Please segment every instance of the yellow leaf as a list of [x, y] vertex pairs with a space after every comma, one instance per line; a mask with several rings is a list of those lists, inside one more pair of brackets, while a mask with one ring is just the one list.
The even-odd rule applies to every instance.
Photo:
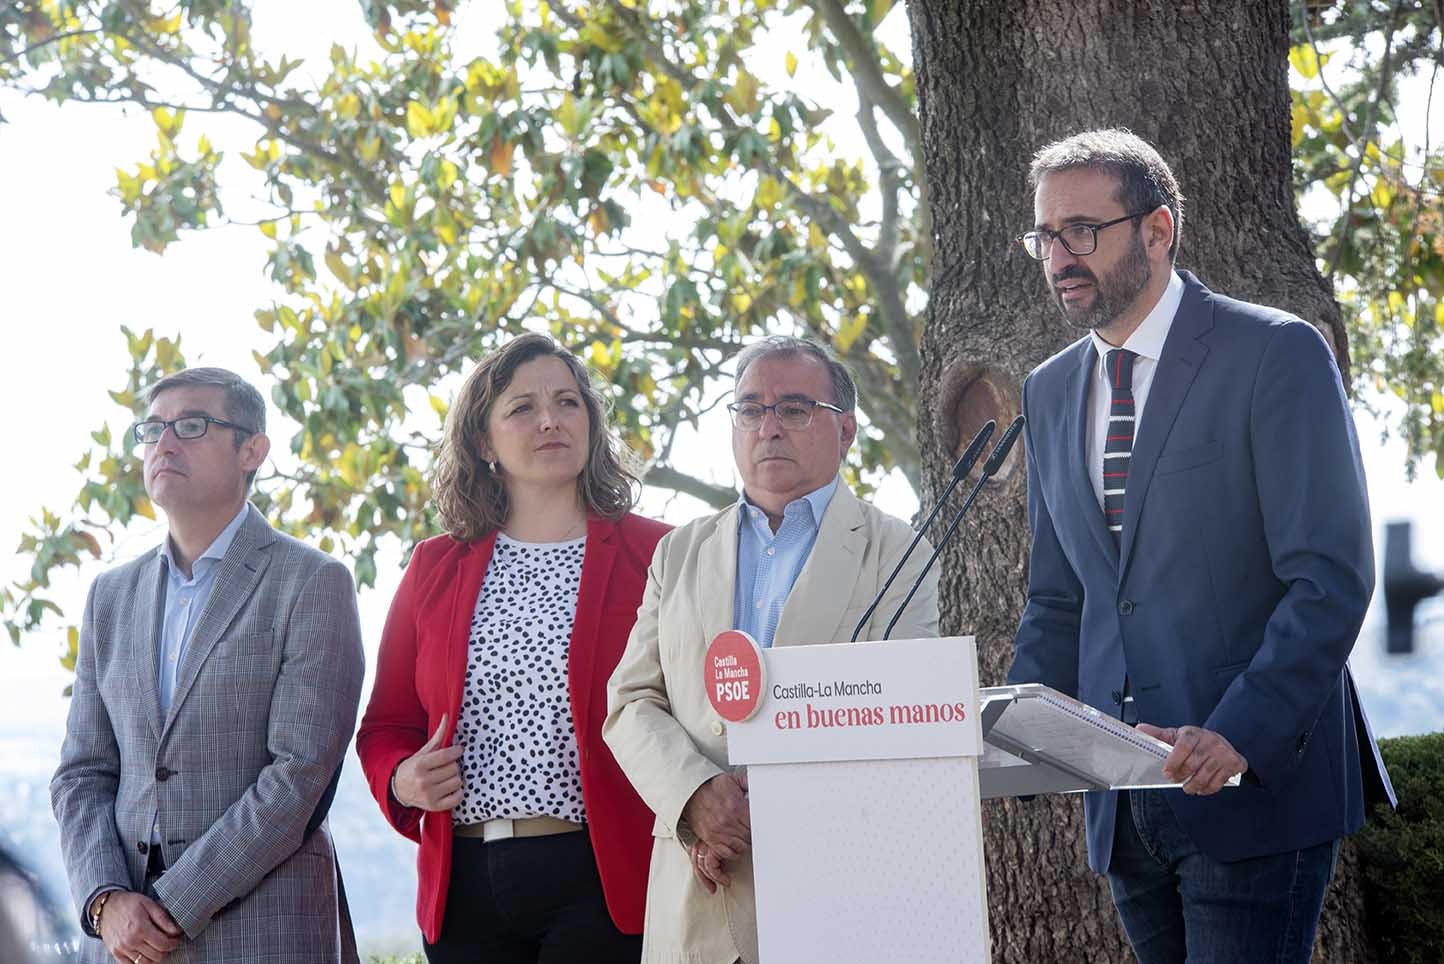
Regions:
[[855, 316], [845, 322], [839, 330], [834, 339], [834, 343], [840, 353], [846, 354], [851, 346], [863, 332], [866, 328], [868, 319], [865, 313], [858, 312]]
[[789, 77], [794, 77], [798, 64], [798, 59], [790, 50], [786, 55], [786, 72]]
[[451, 11], [445, 4], [438, 2], [435, 6], [435, 12], [439, 23], [444, 26], [449, 26], [451, 23]]
[[444, 420], [450, 407], [447, 402], [435, 395], [429, 394], [428, 398], [431, 408], [440, 418]]
[[770, 209], [782, 199], [783, 193], [782, 185], [775, 179], [769, 176], [764, 176], [759, 183], [755, 200], [760, 209]]
[[443, 160], [440, 166], [437, 178], [438, 187], [443, 191], [448, 189], [457, 181], [459, 174], [458, 166], [450, 160]]
[[259, 225], [259, 229], [262, 234], [269, 239], [275, 240], [277, 237], [277, 227], [273, 220], [262, 221]]
[[430, 110], [418, 101], [413, 100], [407, 104], [406, 124], [408, 132], [415, 138], [424, 138], [434, 132], [434, 119]]
[[388, 193], [392, 205], [398, 209], [406, 208], [407, 194], [405, 187], [399, 182], [392, 182], [389, 188]]
[[176, 341], [166, 338], [161, 338], [156, 340], [155, 348], [156, 366], [163, 370], [169, 370], [179, 358], [179, 354]]
[[266, 118], [273, 122], [279, 122], [283, 115], [281, 108], [277, 105], [273, 103], [266, 106], [263, 112]]
[[427, 137], [435, 128], [435, 123], [429, 110], [426, 110], [426, 105], [419, 101], [413, 101], [406, 105], [406, 129], [414, 137]]
[[154, 508], [148, 497], [140, 496], [134, 500], [133, 506], [135, 513], [145, 518], [153, 520], [156, 518]]
[[1306, 80], [1310, 80], [1317, 76], [1332, 55], [1326, 54], [1319, 56], [1310, 44], [1301, 44], [1293, 47], [1290, 51], [1289, 58], [1292, 68]]
[[513, 155], [513, 146], [499, 137], [494, 138], [490, 154], [489, 161], [492, 170], [500, 176], [507, 177], [511, 175], [513, 167], [512, 159]]
[[345, 120], [354, 120], [359, 114], [361, 105], [359, 97], [353, 93], [347, 93], [337, 101], [336, 110], [338, 117]]
[[370, 136], [361, 139], [358, 143], [357, 148], [362, 159], [368, 163], [374, 161], [379, 154], [380, 142], [379, 138], [375, 136]]

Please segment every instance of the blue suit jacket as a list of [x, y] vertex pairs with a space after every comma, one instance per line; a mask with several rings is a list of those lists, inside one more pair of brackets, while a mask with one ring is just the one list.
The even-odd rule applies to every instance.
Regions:
[[[1218, 296], [1184, 272], [1185, 294], [1163, 349], [1137, 431], [1126, 494], [1121, 547], [1116, 549], [1091, 485], [1085, 451], [1088, 388], [1098, 356], [1087, 336], [1039, 366], [1024, 383], [1029, 510], [1032, 532], [1028, 600], [1017, 635], [1009, 682], [1042, 682], [1118, 717], [1126, 677], [1141, 721], [1163, 726], [1199, 725], [1221, 733], [1247, 759], [1251, 773], [1243, 786], [1202, 798], [1164, 790], [1181, 824], [1205, 854], [1227, 861], [1297, 849], [1351, 834], [1364, 822], [1366, 799], [1394, 799], [1346, 665], [1372, 592], [1374, 576], [1370, 519], [1356, 435], [1334, 356], [1316, 328], [1288, 314]], [[1106, 872], [1112, 852], [1116, 793], [1088, 793], [1085, 810], [1091, 867]]]

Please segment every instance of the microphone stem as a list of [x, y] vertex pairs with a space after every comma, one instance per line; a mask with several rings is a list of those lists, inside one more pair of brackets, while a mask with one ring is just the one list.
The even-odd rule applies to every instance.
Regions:
[[[955, 515], [948, 528], [938, 543], [922, 570], [924, 575], [929, 570], [960, 524], [962, 519], [990, 477], [985, 474], [979, 478], [968, 495], [963, 505]], [[921, 585], [921, 575], [914, 583], [903, 601], [888, 624], [882, 638], [888, 641], [894, 628]]]

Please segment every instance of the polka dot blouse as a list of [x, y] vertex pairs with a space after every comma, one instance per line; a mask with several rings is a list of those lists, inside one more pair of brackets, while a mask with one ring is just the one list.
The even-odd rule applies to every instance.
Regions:
[[495, 818], [551, 816], [576, 822], [585, 821], [577, 744], [569, 698], [568, 659], [586, 538], [560, 543], [538, 544], [518, 542], [500, 533], [476, 604], [470, 632], [467, 673], [455, 740], [465, 748], [460, 763], [464, 785], [462, 802], [452, 811], [454, 824], [472, 824]]

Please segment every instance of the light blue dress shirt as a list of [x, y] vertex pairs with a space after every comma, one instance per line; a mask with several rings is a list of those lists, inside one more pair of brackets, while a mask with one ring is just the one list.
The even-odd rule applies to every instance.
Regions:
[[[210, 596], [220, 564], [246, 517], [249, 507], [247, 503], [204, 552], [191, 565], [192, 576], [188, 579], [174, 557], [169, 536], [164, 541], [161, 551], [165, 573], [165, 593], [159, 653], [158, 688], [162, 720], [168, 715], [174, 698], [178, 670], [186, 647]], [[161, 843], [157, 810], [152, 827], [152, 843]]]
[[172, 553], [171, 539], [167, 537], [160, 551], [166, 567], [166, 590], [161, 638], [158, 689], [163, 717], [168, 714], [174, 697], [178, 669], [186, 647], [212, 590], [218, 569], [248, 512], [248, 505], [243, 505], [242, 509], [209, 546], [191, 565], [192, 576], [188, 579]]
[[830, 483], [785, 505], [782, 522], [775, 534], [771, 530], [766, 513], [743, 497], [739, 519], [738, 555], [734, 607], [734, 628], [748, 632], [763, 648], [770, 647], [786, 600], [817, 539], [820, 523], [838, 484], [835, 476]]

